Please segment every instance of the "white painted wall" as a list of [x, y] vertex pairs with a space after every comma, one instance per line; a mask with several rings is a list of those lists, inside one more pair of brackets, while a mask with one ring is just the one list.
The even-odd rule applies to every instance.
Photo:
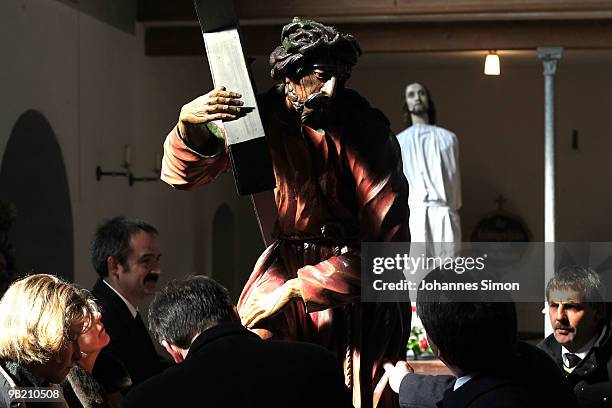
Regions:
[[237, 198], [231, 175], [223, 176], [209, 188], [194, 193], [175, 191], [162, 183], [139, 183], [129, 188], [126, 178], [104, 178], [98, 183], [94, 175], [95, 166], [100, 165], [106, 170], [119, 170], [123, 159], [123, 145], [128, 143], [132, 145], [133, 172], [139, 176], [152, 176], [155, 152], [161, 150], [163, 140], [176, 121], [180, 106], [212, 86], [206, 60], [197, 57], [175, 58], [148, 58], [144, 56], [143, 30], [140, 26], [136, 36], [122, 32], [55, 0], [6, 0], [0, 6], [0, 48], [5, 58], [0, 66], [0, 92], [2, 103], [0, 111], [0, 153], [4, 149], [17, 118], [28, 109], [36, 109], [46, 116], [54, 130], [62, 150], [70, 186], [74, 225], [75, 257], [75, 281], [90, 288], [97, 277], [89, 263], [88, 246], [96, 226], [104, 219], [121, 214], [144, 219], [157, 227], [161, 233], [163, 257], [163, 280], [195, 273], [211, 273], [211, 263], [208, 245], [212, 215], [223, 202], [228, 202], [238, 220], [236, 235], [246, 239], [236, 249], [240, 256], [227, 262], [235, 262], [235, 270], [245, 271], [235, 279], [242, 285], [261, 250], [256, 223], [250, 215], [252, 206], [247, 198]]
[[[482, 73], [484, 53], [461, 53], [445, 57], [408, 55], [398, 56], [365, 56], [355, 71], [351, 86], [359, 90], [388, 115], [396, 132], [404, 129], [401, 111], [404, 87], [408, 81], [421, 81], [430, 88], [437, 107], [439, 124], [452, 130], [458, 135], [461, 149], [461, 167], [463, 186], [463, 206], [461, 214], [466, 239], [484, 213], [496, 209], [495, 198], [502, 193], [507, 199], [506, 209], [523, 217], [531, 230], [535, 241], [543, 239], [543, 84], [542, 67], [534, 52], [509, 53], [505, 59], [502, 52], [502, 76], [486, 78]], [[612, 192], [602, 182], [612, 176], [612, 165], [609, 160], [612, 144], [606, 121], [611, 106], [608, 95], [612, 88], [612, 78], [607, 74], [612, 67], [612, 53], [568, 51], [559, 66], [557, 80], [557, 159], [558, 241], [612, 241], [612, 219], [607, 216], [612, 208]], [[571, 129], [579, 130], [580, 151], [571, 150]]]

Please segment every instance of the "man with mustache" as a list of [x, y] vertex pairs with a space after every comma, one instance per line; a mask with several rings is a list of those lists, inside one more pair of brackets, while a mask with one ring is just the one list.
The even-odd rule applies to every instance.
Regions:
[[[270, 55], [271, 77], [281, 81], [258, 102], [276, 177], [275, 201], [278, 211], [273, 234], [275, 240], [260, 257], [239, 299], [238, 308], [243, 324], [264, 339], [299, 340], [321, 344], [334, 352], [344, 371], [346, 384], [353, 392], [353, 404], [357, 407], [375, 406], [374, 388], [379, 381], [383, 390], [385, 383], [381, 361], [383, 357], [396, 361], [404, 353], [410, 327], [410, 305], [360, 303], [361, 279], [360, 242], [365, 241], [408, 241], [408, 186], [402, 172], [400, 148], [385, 116], [354, 91], [343, 87], [362, 51], [353, 37], [314, 21], [296, 19], [282, 29], [281, 44]], [[162, 179], [177, 189], [191, 189], [212, 180], [231, 167], [222, 130], [211, 121], [237, 119], [245, 113], [239, 93], [220, 87], [182, 107], [178, 123], [165, 140]], [[390, 406], [393, 395], [388, 390], [379, 406]]]
[[90, 247], [91, 261], [100, 278], [93, 288], [92, 293], [101, 309], [102, 321], [111, 341], [104, 351], [119, 359], [125, 366], [132, 379], [133, 384], [137, 384], [159, 372], [165, 367], [138, 312], [138, 306], [144, 298], [154, 293], [160, 273], [160, 247], [156, 228], [140, 220], [115, 217], [99, 226]]
[[609, 319], [603, 297], [603, 287], [598, 273], [589, 268], [575, 265], [562, 268], [547, 284], [547, 297], [550, 321], [554, 332], [538, 345], [551, 356], [563, 372], [573, 388], [581, 407], [612, 407], [612, 336]]

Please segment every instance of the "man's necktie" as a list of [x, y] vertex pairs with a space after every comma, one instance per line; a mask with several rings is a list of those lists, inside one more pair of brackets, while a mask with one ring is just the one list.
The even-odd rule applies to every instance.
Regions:
[[146, 333], [148, 337], [148, 332], [146, 326], [141, 317], [139, 312], [137, 312], [135, 320], [141, 332]]
[[582, 359], [578, 356], [575, 354], [571, 353], [567, 353], [566, 355], [565, 353], [565, 366], [569, 369], [571, 369], [575, 367]]

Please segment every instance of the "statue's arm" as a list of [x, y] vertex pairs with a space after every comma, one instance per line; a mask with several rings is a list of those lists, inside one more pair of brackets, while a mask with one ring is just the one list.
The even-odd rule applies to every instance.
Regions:
[[240, 94], [233, 92], [226, 91], [224, 87], [219, 87], [204, 95], [199, 97], [183, 106], [180, 113], [178, 123], [166, 138], [164, 145], [164, 156], [162, 162], [161, 179], [172, 186], [179, 189], [191, 189], [196, 186], [207, 183], [215, 178], [222, 172], [226, 171], [231, 167], [226, 149], [224, 130], [213, 122], [234, 120], [242, 116]]

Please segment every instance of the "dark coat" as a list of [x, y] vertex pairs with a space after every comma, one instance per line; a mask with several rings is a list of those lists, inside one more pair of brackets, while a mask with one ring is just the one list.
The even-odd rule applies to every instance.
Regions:
[[[10, 360], [0, 359], [0, 408], [26, 408], [30, 407], [43, 408], [64, 408], [76, 406], [75, 401], [71, 399], [71, 392], [68, 396], [64, 393], [65, 387], [57, 388], [62, 396], [57, 401], [39, 402], [25, 402], [22, 400], [11, 400], [9, 397], [9, 389], [16, 387], [38, 388], [43, 387], [58, 387], [36, 377], [26, 368]], [[65, 385], [69, 388], [69, 384]]]
[[22, 374], [20, 365], [17, 370], [9, 370], [6, 365], [9, 361], [5, 360], [0, 360], [0, 408], [20, 408], [26, 406], [24, 402], [13, 402], [11, 405], [11, 400], [8, 393], [13, 387], [34, 387], [38, 386], [25, 369]]
[[544, 352], [526, 343], [519, 342], [518, 353], [512, 361], [499, 366], [495, 373], [482, 373], [476, 375], [456, 391], [452, 391], [455, 379], [450, 376], [428, 376], [413, 374], [406, 375], [400, 386], [400, 407], [405, 408], [433, 408], [437, 407], [452, 408], [478, 408], [482, 407], [493, 408], [531, 408], [552, 406], [577, 407], [577, 402], [567, 381]]
[[[131, 382], [123, 365], [111, 356], [101, 353], [96, 361], [92, 375], [77, 366], [73, 367], [65, 382], [60, 385], [60, 391], [69, 408], [88, 408], [121, 407], [123, 398], [121, 392], [130, 386]], [[11, 405], [7, 394], [13, 383], [17, 387], [28, 387], [35, 388], [52, 386], [38, 379], [27, 369], [14, 362], [0, 359], [0, 408], [37, 407], [55, 408], [60, 407], [66, 408], [66, 404], [55, 402], [15, 402]]]
[[129, 408], [152, 407], [205, 407], [209, 408], [224, 407], [290, 407], [295, 408], [352, 407], [349, 393], [343, 382], [342, 372], [336, 358], [328, 351], [320, 346], [299, 342], [265, 341], [238, 324], [222, 324], [206, 330], [195, 339], [184, 361], [132, 389], [126, 398], [124, 407]]
[[73, 403], [70, 407], [95, 408], [120, 408], [123, 404], [123, 393], [127, 392], [131, 384], [131, 380], [123, 364], [115, 358], [107, 353], [101, 352], [97, 358], [93, 368], [93, 372], [90, 374], [78, 366], [73, 367], [67, 378], [67, 383], [71, 386], [63, 390], [65, 396], [71, 393], [71, 399]]
[[111, 340], [105, 351], [119, 360], [125, 366], [134, 385], [162, 371], [165, 367], [162, 359], [157, 353], [148, 331], [144, 325], [133, 317], [124, 301], [99, 278], [91, 292], [101, 309], [102, 321]]
[[456, 377], [449, 375], [432, 375], [410, 374], [403, 377], [400, 385], [399, 396], [399, 403], [401, 408], [435, 408], [437, 402], [442, 400], [446, 390], [453, 386]]
[[513, 408], [542, 407], [548, 405], [533, 404], [531, 391], [522, 384], [513, 379], [492, 375], [477, 375], [458, 389], [453, 392], [453, 386], [446, 390], [442, 401], [438, 402], [437, 406], [443, 408]]
[[[567, 375], [567, 379], [574, 390], [581, 408], [589, 408], [612, 407], [612, 331], [609, 326], [604, 328], [605, 332], [587, 355], [575, 368], [571, 373]], [[555, 362], [560, 370], [564, 372], [561, 354], [561, 345], [555, 340], [554, 335], [550, 335], [542, 342], [538, 346], [548, 354]]]

